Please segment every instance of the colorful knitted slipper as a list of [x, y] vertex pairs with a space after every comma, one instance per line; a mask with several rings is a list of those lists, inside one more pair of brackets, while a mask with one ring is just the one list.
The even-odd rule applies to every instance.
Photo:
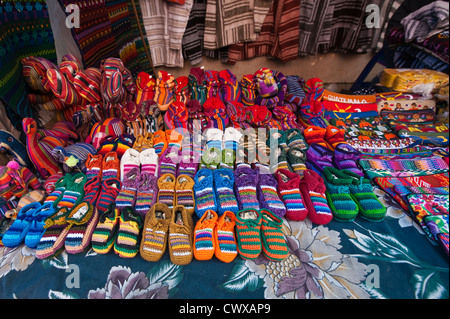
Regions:
[[120, 161], [116, 152], [109, 152], [103, 157], [102, 168], [102, 179], [105, 180], [111, 178], [121, 179], [120, 178]]
[[209, 148], [213, 148], [213, 147], [219, 150], [220, 151], [222, 151], [223, 147], [223, 139], [224, 131], [220, 129], [216, 128], [209, 128], [205, 131], [206, 141], [206, 147]]
[[341, 171], [333, 167], [325, 167], [323, 171], [323, 177], [326, 188], [326, 198], [335, 220], [345, 222], [354, 220], [358, 213], [359, 209], [357, 205], [354, 201], [349, 188], [352, 183], [352, 179]]
[[170, 259], [173, 264], [180, 265], [186, 265], [190, 263], [193, 257], [193, 233], [194, 227], [192, 217], [182, 205], [178, 205], [173, 208], [172, 218], [169, 225], [169, 233], [168, 242]]
[[48, 203], [49, 202], [53, 203], [54, 207], [56, 208], [59, 202], [63, 196], [66, 189], [68, 185], [72, 182], [73, 178], [71, 174], [67, 173], [66, 174], [58, 179], [55, 184], [55, 188], [47, 197], [44, 201], [44, 203]]
[[373, 191], [373, 187], [370, 182], [370, 180], [348, 170], [342, 170], [342, 173], [348, 176], [352, 179], [352, 183], [349, 187], [353, 199], [358, 206], [359, 210], [359, 215], [364, 218], [370, 221], [378, 222], [383, 220], [386, 214], [386, 207], [380, 202], [376, 196]]
[[230, 149], [236, 152], [238, 148], [240, 139], [242, 137], [242, 133], [237, 129], [233, 127], [227, 127], [224, 132], [223, 137], [223, 145], [224, 149]]
[[86, 168], [86, 173], [87, 179], [88, 181], [97, 176], [101, 179], [102, 177], [102, 168], [103, 156], [100, 154], [93, 154], [89, 153], [85, 164]]
[[284, 235], [281, 229], [283, 221], [268, 210], [263, 209], [259, 211], [259, 212], [262, 217], [261, 227], [262, 249], [265, 257], [273, 261], [279, 261], [283, 260], [289, 256], [289, 250]]
[[278, 148], [274, 149], [271, 153], [271, 158], [270, 165], [271, 171], [274, 175], [279, 169], [284, 169], [286, 170], [293, 171], [293, 170], [288, 161], [286, 149], [285, 147], [279, 146]]
[[193, 189], [194, 189], [195, 203], [195, 213], [200, 219], [206, 211], [209, 210], [218, 211], [218, 206], [215, 189], [214, 188], [213, 171], [205, 168], [198, 171], [194, 179], [195, 183]]
[[129, 206], [134, 206], [136, 201], [137, 190], [138, 182], [137, 182], [140, 178], [140, 168], [133, 168], [127, 172], [127, 176], [124, 176], [124, 180], [121, 186], [121, 188], [115, 200], [117, 208], [122, 209]]
[[256, 132], [255, 140], [254, 141], [256, 149], [257, 163], [259, 163], [265, 165], [269, 165], [270, 161], [270, 155], [271, 151], [270, 147], [266, 145], [267, 138], [269, 135], [266, 129], [261, 127]]
[[53, 203], [45, 203], [40, 207], [33, 212], [32, 217], [32, 221], [31, 226], [26, 234], [25, 239], [25, 245], [30, 248], [36, 248], [45, 231], [45, 220], [56, 212], [52, 204]]
[[55, 209], [59, 209], [69, 211], [71, 210], [71, 208], [79, 204], [84, 198], [85, 193], [84, 192], [84, 187], [87, 179], [86, 175], [82, 173], [78, 173], [72, 177], [69, 181], [61, 199], [58, 202]]
[[[32, 225], [32, 214], [42, 206], [39, 202], [34, 202], [36, 203], [31, 203], [21, 208], [16, 218], [4, 235], [3, 234], [2, 242], [4, 246], [13, 248], [18, 246], [22, 244], [26, 237], [26, 235]], [[51, 202], [47, 204], [51, 204]]]
[[269, 132], [266, 143], [269, 147], [272, 150], [278, 147], [287, 148], [287, 139], [286, 132], [288, 131], [284, 131], [276, 129], [270, 129]]
[[328, 125], [326, 131], [324, 138], [324, 139], [327, 143], [329, 149], [334, 150], [337, 145], [341, 143], [345, 143], [344, 137], [345, 133], [345, 129], [340, 129], [334, 126], [330, 125]]
[[314, 223], [319, 225], [323, 225], [328, 223], [333, 219], [333, 215], [327, 201], [325, 191], [326, 193], [326, 187], [322, 178], [322, 177], [312, 170], [305, 170], [302, 178], [300, 182], [300, 188], [304, 202], [308, 209], [308, 216], [310, 220]]
[[187, 175], [192, 178], [194, 178], [196, 173], [197, 173], [200, 161], [200, 156], [195, 153], [191, 151], [185, 153], [185, 149], [183, 149], [181, 159], [179, 164], [178, 162], [177, 172], [177, 176], [182, 175]]
[[83, 252], [90, 246], [92, 235], [98, 223], [99, 215], [98, 210], [91, 204], [84, 201], [72, 209], [66, 220], [72, 225], [65, 239], [65, 250], [70, 254], [75, 254]]
[[215, 243], [213, 239], [213, 233], [218, 217], [216, 213], [211, 210], [207, 210], [203, 215], [197, 222], [194, 229], [194, 242], [193, 249], [194, 257], [198, 260], [210, 260], [214, 256], [215, 248]]
[[140, 161], [140, 152], [132, 148], [128, 148], [123, 155], [120, 160], [120, 178], [122, 183], [125, 177], [131, 169], [140, 169], [141, 162]]
[[140, 241], [140, 233], [143, 223], [141, 215], [136, 213], [133, 207], [127, 207], [122, 210], [120, 215], [118, 232], [117, 237], [114, 243], [114, 249], [115, 253], [124, 258], [131, 258], [135, 257], [139, 250]]
[[310, 126], [304, 130], [303, 134], [307, 143], [311, 146], [313, 144], [317, 144], [321, 145], [325, 147], [328, 147], [328, 143], [324, 140], [326, 132], [327, 132], [326, 128], [324, 128], [316, 126]]
[[333, 160], [334, 152], [330, 150], [322, 145], [316, 144], [312, 144], [306, 152], [306, 160], [305, 164], [306, 168], [316, 171], [316, 172], [321, 175], [325, 167], [334, 167]]
[[293, 147], [288, 150], [287, 155], [288, 161], [293, 171], [299, 175], [303, 176], [303, 173], [306, 168], [305, 162], [306, 160], [306, 156], [305, 152], [301, 150], [302, 149], [295, 147]]
[[237, 246], [239, 254], [242, 258], [251, 260], [257, 258], [260, 254], [262, 250], [261, 235], [261, 224], [262, 220], [261, 216], [257, 210], [252, 209], [240, 210], [236, 216], [236, 234]]
[[284, 217], [289, 220], [300, 221], [304, 220], [308, 214], [308, 210], [304, 203], [299, 187], [301, 178], [297, 173], [291, 172], [287, 170], [282, 169], [277, 171], [275, 175], [277, 179], [278, 185], [278, 193], [281, 199], [284, 203], [286, 207], [286, 213]]
[[280, 198], [277, 191], [277, 182], [275, 178], [272, 174], [259, 174], [258, 184], [257, 187], [258, 197], [260, 204], [261, 208], [269, 210], [279, 217], [283, 217], [286, 213], [286, 206]]
[[161, 130], [160, 130], [153, 133], [153, 146], [155, 150], [155, 153], [159, 156], [167, 149], [168, 145], [168, 144], [165, 131]]
[[120, 191], [121, 187], [121, 183], [119, 179], [115, 178], [110, 178], [102, 181], [101, 190], [96, 203], [96, 206], [100, 213], [106, 212], [110, 204], [115, 203], [117, 197]]
[[186, 175], [181, 175], [177, 177], [175, 187], [175, 205], [180, 205], [184, 206], [188, 213], [192, 214], [195, 210], [195, 199], [193, 187], [194, 187], [194, 180], [190, 177]]
[[94, 251], [100, 254], [105, 254], [109, 252], [113, 246], [115, 241], [117, 237], [119, 227], [120, 219], [120, 210], [113, 204], [109, 205], [107, 210], [99, 216], [99, 221], [92, 235], [91, 243]]
[[47, 217], [44, 227], [46, 229], [39, 242], [36, 248], [36, 258], [40, 259], [44, 259], [53, 257], [57, 255], [64, 250], [65, 239], [72, 225], [67, 222], [67, 217], [70, 211], [58, 210], [54, 214]]
[[202, 169], [203, 168], [217, 169], [221, 163], [222, 159], [222, 150], [218, 148], [213, 147], [211, 148], [207, 148], [204, 152], [201, 158]]
[[158, 195], [157, 178], [149, 173], [141, 173], [139, 178], [137, 181], [137, 186], [135, 208], [136, 213], [140, 214], [141, 216], [145, 216], [150, 210], [152, 206], [156, 203], [157, 195]]
[[167, 130], [166, 132], [167, 148], [172, 152], [178, 152], [181, 148], [183, 141], [183, 135], [175, 129], [171, 129], [173, 130]]
[[236, 197], [239, 205], [239, 209], [251, 209], [260, 210], [260, 205], [257, 196], [257, 192], [256, 188], [258, 181], [259, 172], [243, 165], [239, 165], [234, 172], [235, 179], [235, 183]]
[[308, 148], [308, 144], [307, 144], [303, 135], [300, 130], [301, 129], [288, 129], [286, 132], [286, 141], [287, 147], [288, 149], [293, 148], [297, 148], [301, 150], [305, 150]]
[[338, 143], [335, 147], [333, 163], [337, 168], [342, 170], [344, 169], [349, 170], [361, 176], [365, 175], [357, 165], [357, 162], [362, 156], [361, 152], [355, 149], [350, 145], [346, 143]]
[[221, 162], [219, 166], [221, 168], [230, 169], [234, 169], [235, 163], [235, 159], [236, 157], [234, 149], [226, 148], [222, 151], [222, 158]]
[[180, 149], [174, 150], [173, 149], [169, 147], [160, 155], [159, 160], [159, 171], [158, 176], [161, 176], [165, 174], [172, 174], [170, 175], [176, 176], [178, 162], [181, 160], [181, 151]]
[[147, 173], [154, 176], [158, 176], [159, 157], [156, 152], [154, 148], [150, 148], [145, 150], [144, 150], [140, 153], [140, 157], [141, 173]]
[[157, 202], [159, 203], [166, 204], [169, 208], [173, 208], [175, 204], [175, 189], [176, 179], [174, 175], [170, 174], [165, 174], [161, 176], [160, 177], [157, 182], [158, 188]]
[[236, 219], [236, 215], [232, 212], [226, 210], [218, 219], [216, 223], [215, 227], [213, 231], [213, 238], [215, 250], [215, 254], [216, 258], [224, 262], [228, 263], [234, 260], [237, 255], [237, 243], [235, 233]]
[[172, 210], [167, 205], [159, 203], [155, 203], [145, 217], [142, 233], [142, 238], [139, 251], [142, 258], [148, 261], [158, 261], [163, 255], [166, 250], [169, 225], [172, 218]]
[[213, 171], [213, 175], [215, 190], [217, 196], [218, 206], [217, 214], [220, 216], [226, 211], [230, 211], [236, 214], [239, 209], [237, 200], [234, 191], [234, 187], [235, 181], [233, 171], [229, 169], [219, 169]]
[[84, 186], [84, 191], [85, 195], [83, 201], [87, 202], [95, 206], [100, 193], [102, 181], [101, 183], [101, 177], [99, 176], [95, 176], [86, 182]]

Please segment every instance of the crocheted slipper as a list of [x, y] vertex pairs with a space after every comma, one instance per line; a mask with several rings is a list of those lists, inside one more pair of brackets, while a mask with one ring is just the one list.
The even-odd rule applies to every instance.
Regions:
[[124, 182], [122, 183], [121, 188], [116, 198], [115, 202], [117, 207], [121, 210], [126, 207], [135, 205], [137, 192], [137, 186], [138, 186], [137, 182], [140, 178], [140, 171], [138, 168], [134, 168], [127, 172], [127, 174], [124, 178]]
[[65, 175], [58, 179], [58, 180], [55, 184], [55, 188], [47, 197], [44, 201], [44, 203], [48, 203], [49, 202], [53, 203], [54, 207], [56, 208], [59, 202], [63, 196], [65, 191], [66, 190], [68, 185], [72, 182], [73, 178], [72, 174], [66, 173]]
[[234, 260], [237, 255], [237, 243], [235, 233], [236, 217], [234, 213], [229, 211], [225, 211], [223, 215], [219, 217], [216, 223], [213, 233], [213, 238], [215, 250], [214, 253], [216, 258], [224, 262], [228, 263]]
[[235, 152], [233, 149], [225, 148], [222, 152], [222, 159], [220, 164], [219, 167], [223, 169], [234, 169], [235, 163], [235, 159], [236, 157]]
[[256, 170], [254, 170], [247, 166], [239, 165], [234, 172], [235, 180], [235, 191], [240, 210], [247, 209], [251, 209], [260, 210], [260, 205], [257, 196], [257, 192], [256, 188], [258, 181], [259, 172]]
[[234, 191], [234, 185], [235, 181], [233, 171], [230, 169], [218, 169], [213, 171], [213, 175], [215, 191], [217, 196], [217, 200], [218, 208], [217, 213], [220, 217], [225, 211], [230, 211], [236, 214], [239, 209], [237, 200]]
[[116, 152], [109, 152], [103, 157], [102, 166], [102, 179], [105, 180], [111, 178], [121, 179], [120, 178], [120, 161]]
[[137, 181], [137, 186], [135, 208], [136, 213], [137, 213], [144, 217], [151, 208], [156, 202], [157, 196], [158, 195], [157, 178], [149, 173], [141, 173], [139, 178]]
[[102, 181], [101, 190], [96, 203], [96, 206], [100, 213], [107, 212], [109, 205], [115, 203], [117, 197], [120, 191], [121, 187], [121, 183], [119, 179], [115, 178], [110, 178]]
[[102, 177], [102, 168], [103, 156], [100, 154], [90, 154], [92, 153], [88, 154], [87, 159], [85, 164], [86, 168], [86, 173], [87, 179], [88, 181], [97, 176], [101, 179]]
[[18, 246], [22, 244], [26, 237], [26, 235], [32, 225], [32, 214], [42, 206], [39, 202], [34, 202], [36, 203], [31, 203], [21, 208], [16, 218], [4, 235], [3, 234], [2, 242], [4, 246], [13, 248]]
[[218, 168], [222, 161], [222, 150], [218, 148], [213, 147], [211, 148], [207, 148], [201, 158], [202, 168], [218, 169], [216, 168]]
[[170, 259], [173, 264], [180, 265], [186, 265], [190, 263], [193, 257], [193, 233], [194, 227], [192, 217], [182, 205], [178, 205], [173, 208], [172, 218], [169, 227], [169, 233], [168, 242]]
[[275, 178], [272, 174], [259, 174], [258, 185], [257, 184], [258, 199], [260, 203], [261, 208], [269, 210], [277, 216], [281, 218], [286, 214], [286, 206], [280, 198], [277, 191], [277, 182]]
[[67, 218], [68, 223], [71, 223], [72, 225], [65, 239], [65, 243], [64, 244], [66, 252], [70, 254], [76, 254], [84, 251], [90, 246], [92, 235], [98, 223], [99, 216], [98, 211], [92, 204], [83, 201], [73, 209]]
[[289, 250], [281, 228], [283, 221], [268, 210], [263, 209], [259, 211], [259, 212], [262, 217], [261, 228], [262, 250], [266, 258], [273, 261], [279, 261], [283, 260], [289, 256]]
[[101, 177], [99, 176], [95, 176], [86, 182], [84, 186], [84, 191], [85, 195], [83, 201], [87, 202], [95, 206], [98, 198], [100, 194], [101, 186]]
[[258, 211], [253, 209], [240, 210], [236, 216], [236, 232], [237, 248], [240, 256], [244, 259], [249, 259], [251, 260], [257, 258], [260, 254], [262, 250], [261, 235], [261, 226], [262, 218]]
[[183, 148], [182, 155], [182, 156], [177, 168], [177, 176], [182, 175], [187, 175], [192, 178], [194, 178], [197, 172], [199, 166], [200, 160], [200, 156], [192, 151], [191, 151], [186, 154], [185, 153], [184, 149]]
[[287, 147], [288, 149], [293, 148], [297, 148], [301, 150], [305, 150], [308, 148], [308, 144], [307, 144], [303, 135], [300, 129], [288, 129], [286, 132], [286, 139]]
[[278, 183], [278, 193], [281, 199], [284, 203], [286, 207], [286, 213], [284, 217], [289, 220], [300, 221], [304, 220], [308, 214], [308, 210], [304, 203], [304, 201], [299, 188], [300, 182], [300, 176], [293, 172], [286, 170], [282, 169], [277, 171], [275, 175]]
[[206, 144], [207, 148], [213, 148], [213, 147], [221, 151], [223, 148], [223, 141], [224, 131], [220, 129], [216, 128], [209, 128], [205, 131], [206, 139]]
[[303, 176], [303, 173], [306, 168], [305, 162], [306, 160], [306, 156], [305, 152], [301, 150], [302, 149], [295, 147], [293, 147], [288, 150], [287, 155], [288, 161], [293, 171], [299, 175]]
[[142, 238], [139, 251], [142, 258], [148, 261], [158, 261], [163, 255], [166, 250], [167, 244], [167, 240], [169, 229], [169, 225], [172, 218], [172, 211], [166, 204], [156, 203], [146, 215], [142, 232]]
[[179, 149], [173, 149], [169, 147], [162, 153], [159, 159], [159, 171], [158, 176], [161, 176], [165, 174], [170, 174], [174, 176], [176, 176], [178, 162], [181, 160], [181, 150]]
[[157, 182], [158, 188], [157, 202], [159, 203], [166, 204], [169, 208], [173, 208], [175, 204], [175, 189], [176, 179], [174, 175], [170, 174], [165, 174], [161, 176], [160, 177]]
[[135, 149], [131, 148], [128, 148], [123, 155], [120, 160], [120, 179], [122, 183], [125, 177], [131, 169], [140, 169], [141, 162], [140, 159], [140, 155], [141, 153]]
[[200, 219], [206, 211], [209, 210], [217, 211], [218, 207], [218, 201], [216, 197], [216, 193], [214, 188], [213, 171], [205, 168], [198, 171], [194, 179], [194, 187], [193, 187], [195, 199], [195, 212]]
[[302, 132], [304, 133], [303, 134], [307, 143], [311, 146], [313, 144], [317, 144], [321, 145], [325, 147], [328, 147], [328, 143], [324, 140], [327, 129], [325, 128], [320, 127], [316, 126], [310, 126]]
[[333, 159], [334, 153], [330, 150], [322, 145], [316, 144], [312, 144], [306, 152], [306, 160], [305, 164], [306, 168], [316, 171], [319, 175], [323, 174], [324, 167], [333, 167]]
[[173, 152], [178, 152], [181, 148], [183, 139], [183, 135], [175, 129], [171, 129], [173, 130], [166, 130], [167, 147]]
[[155, 149], [155, 153], [159, 156], [167, 149], [168, 145], [168, 144], [165, 131], [161, 130], [160, 130], [153, 133], [153, 141], [154, 143], [153, 148]]
[[135, 257], [139, 250], [140, 241], [140, 231], [143, 225], [143, 223], [141, 215], [136, 213], [133, 207], [125, 207], [121, 212], [119, 220], [119, 225], [117, 237], [114, 243], [114, 249], [115, 253], [124, 258], [131, 258]]
[[192, 214], [195, 210], [195, 199], [193, 187], [194, 187], [194, 180], [190, 177], [186, 175], [181, 175], [177, 177], [175, 187], [175, 205], [180, 205], [184, 206], [188, 213]]
[[83, 200], [85, 194], [84, 191], [84, 187], [87, 179], [86, 175], [82, 173], [77, 173], [79, 174], [74, 175], [70, 181], [69, 181], [61, 199], [58, 202], [55, 208], [60, 210], [69, 211]]
[[94, 251], [100, 254], [105, 254], [109, 252], [113, 246], [115, 241], [117, 237], [120, 219], [120, 210], [116, 208], [114, 204], [110, 204], [105, 212], [99, 216], [99, 221], [92, 235], [91, 243]]
[[309, 219], [314, 223], [319, 225], [323, 225], [328, 223], [333, 219], [333, 215], [327, 201], [325, 191], [326, 193], [326, 187], [322, 178], [315, 171], [311, 170], [305, 170], [302, 178], [300, 182], [300, 188], [305, 204], [307, 207], [309, 212], [308, 215]]
[[47, 218], [55, 213], [55, 210], [52, 203], [46, 203], [34, 211], [32, 215], [32, 221], [31, 226], [26, 234], [25, 239], [25, 245], [30, 248], [36, 248], [45, 231], [44, 225]]
[[354, 201], [349, 188], [352, 183], [352, 179], [341, 171], [333, 167], [325, 167], [323, 171], [323, 177], [326, 188], [326, 199], [333, 214], [333, 218], [338, 221], [344, 221], [342, 222], [353, 221], [356, 217], [359, 210], [357, 205]]
[[288, 161], [286, 149], [285, 147], [279, 146], [279, 147], [275, 149], [271, 152], [271, 156], [270, 167], [273, 174], [275, 174], [279, 169], [283, 169], [291, 171], [293, 171], [293, 170]]
[[193, 249], [194, 257], [198, 260], [209, 260], [213, 257], [215, 250], [215, 243], [213, 239], [213, 232], [217, 222], [218, 216], [214, 211], [208, 209], [203, 215], [197, 222], [194, 229], [194, 242]]
[[361, 152], [355, 149], [347, 143], [340, 143], [335, 146], [334, 157], [333, 162], [336, 167], [341, 170], [346, 169], [355, 173], [360, 176], [364, 176], [364, 173], [357, 167], [357, 162], [362, 156]]
[[340, 129], [334, 126], [331, 125], [327, 126], [327, 127], [324, 139], [328, 144], [328, 148], [332, 150], [334, 150], [337, 145], [341, 143], [345, 143], [344, 137], [345, 133], [345, 129]]
[[230, 149], [234, 151], [235, 152], [237, 151], [242, 134], [239, 130], [233, 127], [229, 127], [225, 129], [223, 136], [223, 145], [224, 149]]
[[159, 157], [154, 148], [150, 148], [142, 151], [139, 156], [140, 156], [141, 173], [149, 173], [149, 174], [154, 176], [158, 176]]
[[380, 202], [375, 194], [374, 194], [372, 186], [369, 179], [359, 176], [359, 175], [348, 170], [342, 170], [342, 173], [348, 176], [352, 179], [352, 183], [349, 187], [351, 195], [358, 206], [359, 210], [359, 215], [364, 218], [371, 221], [378, 222], [383, 220], [386, 214], [386, 207]]

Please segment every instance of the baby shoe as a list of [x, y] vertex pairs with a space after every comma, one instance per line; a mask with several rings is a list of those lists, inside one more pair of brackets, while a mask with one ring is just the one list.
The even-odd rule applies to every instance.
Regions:
[[257, 195], [257, 191], [256, 187], [258, 182], [258, 178], [259, 174], [257, 170], [255, 170], [250, 167], [242, 165], [238, 165], [234, 172], [236, 196], [239, 205], [239, 209], [243, 210], [246, 209], [252, 209], [259, 210], [260, 206]]
[[[21, 208], [16, 218], [4, 235], [3, 234], [2, 242], [4, 246], [13, 248], [18, 246], [22, 244], [26, 237], [27, 233], [32, 225], [32, 214], [42, 206], [39, 202], [34, 202], [36, 203], [31, 203]], [[51, 203], [48, 204], [52, 205]]]
[[355, 149], [347, 143], [340, 143], [335, 146], [334, 157], [333, 163], [337, 168], [342, 170], [344, 169], [352, 171], [360, 176], [364, 176], [364, 173], [357, 167], [357, 162], [362, 156], [361, 152]]
[[105, 180], [111, 178], [121, 179], [120, 178], [120, 161], [116, 152], [108, 152], [110, 153], [105, 154], [103, 158], [102, 165], [102, 179]]
[[281, 218], [286, 214], [286, 206], [280, 198], [277, 191], [277, 181], [273, 175], [274, 174], [259, 174], [258, 185], [257, 184], [258, 199], [260, 203], [261, 208], [269, 210], [277, 216]]
[[233, 171], [229, 169], [218, 169], [213, 171], [213, 176], [214, 184], [216, 195], [218, 208], [217, 213], [220, 217], [225, 211], [230, 211], [236, 214], [239, 209], [238, 203], [234, 191], [234, 187], [235, 181]]
[[195, 212], [195, 200], [193, 186], [194, 188], [194, 180], [190, 177], [186, 175], [180, 175], [176, 178], [175, 191], [175, 205], [180, 205], [184, 206], [187, 212], [191, 214]]
[[318, 144], [312, 144], [306, 152], [306, 159], [305, 164], [306, 168], [316, 171], [319, 174], [323, 174], [324, 167], [333, 167], [333, 160], [334, 152], [330, 150], [326, 147], [322, 145]]
[[147, 173], [154, 176], [158, 176], [159, 157], [154, 148], [150, 148], [142, 151], [139, 156], [140, 160], [141, 169], [141, 173]]
[[198, 220], [194, 229], [194, 242], [193, 249], [194, 257], [198, 260], [210, 260], [214, 256], [215, 248], [215, 243], [213, 239], [213, 233], [218, 217], [216, 213], [211, 210], [209, 210], [204, 213], [202, 217]]
[[157, 196], [158, 194], [157, 179], [155, 176], [148, 173], [142, 173], [142, 171], [137, 181], [136, 199], [135, 206], [135, 211], [142, 216], [145, 216], [147, 213], [156, 202]]
[[96, 202], [96, 206], [100, 213], [106, 212], [110, 204], [115, 203], [117, 197], [120, 191], [121, 187], [121, 183], [119, 179], [115, 178], [108, 178], [110, 179], [103, 180], [101, 185], [101, 189], [100, 193]]
[[123, 155], [120, 160], [120, 179], [122, 183], [123, 181], [125, 176], [127, 176], [128, 172], [132, 169], [140, 169], [141, 162], [140, 161], [140, 151], [137, 150], [133, 148], [128, 148]]
[[137, 193], [137, 183], [140, 178], [140, 170], [135, 167], [127, 172], [127, 176], [124, 176], [124, 180], [115, 201], [117, 206], [121, 210], [129, 206], [134, 206], [136, 201]]
[[32, 248], [36, 248], [42, 236], [45, 231], [45, 220], [56, 212], [52, 204], [53, 203], [45, 203], [34, 211], [31, 217], [32, 218], [31, 225], [25, 236], [24, 242], [27, 247]]
[[83, 201], [73, 209], [66, 219], [72, 225], [65, 239], [64, 245], [67, 253], [71, 254], [75, 254], [83, 252], [89, 247], [93, 233], [98, 223], [99, 215], [98, 210], [94, 206], [87, 202]]

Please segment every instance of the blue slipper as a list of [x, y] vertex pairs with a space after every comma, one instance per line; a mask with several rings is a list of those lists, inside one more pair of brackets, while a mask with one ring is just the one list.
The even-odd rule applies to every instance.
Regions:
[[25, 245], [30, 248], [36, 248], [40, 240], [46, 229], [44, 227], [46, 219], [50, 216], [55, 213], [55, 209], [53, 203], [49, 202], [44, 204], [33, 212], [31, 225], [25, 237]]
[[2, 242], [4, 246], [12, 248], [16, 247], [22, 244], [26, 236], [26, 235], [32, 224], [33, 217], [33, 213], [42, 206], [40, 202], [34, 202], [22, 207], [17, 216], [15, 220], [10, 227], [6, 232], [2, 238]]

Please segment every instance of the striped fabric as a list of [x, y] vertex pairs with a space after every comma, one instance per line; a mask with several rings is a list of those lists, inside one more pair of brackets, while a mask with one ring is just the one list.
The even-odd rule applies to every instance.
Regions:
[[134, 209], [131, 207], [127, 207], [121, 211], [118, 231], [116, 239], [114, 243], [114, 252], [123, 258], [132, 258], [136, 256], [139, 250], [140, 240], [140, 230], [142, 227], [142, 219], [140, 215], [135, 213]]
[[186, 59], [190, 61], [191, 65], [196, 65], [202, 62], [203, 58], [203, 41], [205, 24], [206, 10], [206, 0], [194, 0], [193, 4], [187, 24], [186, 29], [184, 33], [182, 41], [183, 55]]
[[102, 181], [102, 185], [100, 193], [98, 198], [96, 204], [97, 209], [102, 213], [106, 211], [107, 211], [109, 205], [115, 202], [116, 199], [121, 187], [121, 183], [119, 179], [114, 178], [110, 178]]
[[303, 202], [300, 191], [299, 189], [288, 189], [280, 191], [280, 196], [285, 204], [287, 211], [285, 217], [290, 220], [302, 220], [306, 217], [307, 211]]
[[165, 248], [165, 246], [166, 236], [167, 232], [162, 230], [156, 230], [152, 228], [146, 228], [144, 232], [143, 242], [142, 247], [143, 251], [146, 252], [154, 254], [160, 254], [164, 253], [163, 248]]
[[140, 0], [144, 26], [146, 33], [154, 66], [183, 67], [184, 63], [182, 47], [183, 36], [189, 19], [191, 9], [193, 5], [193, 0], [185, 0], [184, 4], [179, 4], [170, 2], [163, 0]]
[[109, 252], [113, 246], [116, 239], [120, 221], [120, 212], [118, 208], [111, 206], [105, 213], [100, 215], [99, 221], [92, 235], [91, 244], [94, 251], [100, 254], [105, 254]]
[[284, 259], [288, 256], [289, 252], [283, 232], [281, 230], [282, 221], [277, 217], [267, 210], [261, 210], [262, 217], [261, 234], [263, 243], [262, 248], [264, 255], [269, 259], [275, 261], [280, 261]]
[[197, 260], [209, 260], [213, 257], [215, 249], [215, 244], [213, 236], [214, 228], [215, 228], [218, 216], [214, 211], [207, 211], [197, 222], [195, 226], [194, 232], [194, 236], [193, 241], [194, 241], [193, 250], [194, 255]]
[[171, 257], [183, 259], [188, 257], [192, 255], [191, 246], [190, 236], [184, 233], [170, 232], [169, 235], [168, 240], [169, 248], [171, 251]]
[[261, 29], [262, 24], [267, 13], [273, 1], [244, 0], [208, 0], [206, 8], [204, 39], [204, 48], [211, 50], [222, 48], [236, 43], [254, 41], [257, 37]]
[[[236, 235], [238, 251], [240, 256], [245, 259], [254, 259], [258, 257], [262, 250], [261, 235], [261, 224], [262, 220], [261, 216], [257, 211], [251, 210], [242, 210], [237, 214], [236, 223]], [[252, 215], [253, 215], [257, 215], [251, 219]]]

